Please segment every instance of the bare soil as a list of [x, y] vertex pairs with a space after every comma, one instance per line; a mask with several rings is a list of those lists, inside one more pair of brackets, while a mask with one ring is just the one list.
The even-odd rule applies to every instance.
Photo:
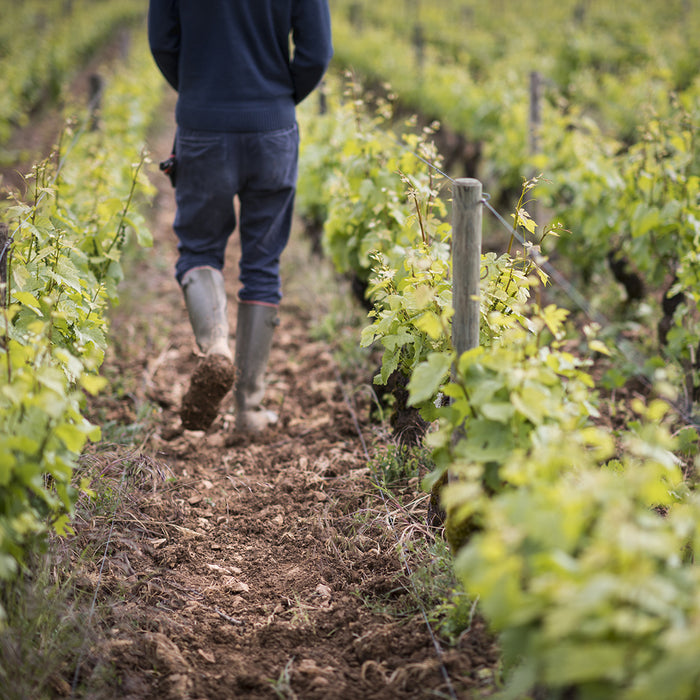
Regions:
[[[418, 564], [410, 552], [426, 551], [441, 534], [427, 526], [428, 497], [418, 491], [417, 478], [408, 481], [400, 495], [381, 495], [372, 482], [371, 459], [385, 447], [386, 428], [370, 421], [370, 373], [355, 362], [339, 368], [336, 343], [320, 340], [314, 331], [343, 289], [309, 251], [309, 244], [298, 229], [286, 254], [284, 298], [269, 367], [266, 405], [279, 413], [280, 423], [254, 439], [234, 434], [230, 393], [224, 400], [224, 409], [207, 431], [184, 431], [177, 412], [198, 358], [182, 297], [174, 277], [173, 193], [167, 180], [153, 168], [153, 179], [159, 190], [152, 212], [154, 247], [128, 264], [123, 303], [112, 315], [113, 348], [103, 368], [112, 388], [91, 407], [92, 419], [104, 426], [106, 436], [147, 429], [137, 450], [104, 442], [94, 446], [83, 462], [114, 484], [114, 504], [87, 505], [76, 523], [75, 549], [94, 554], [75, 562], [80, 589], [96, 599], [106, 627], [93, 639], [75, 678], [81, 687], [99, 687], [91, 697], [213, 700], [235, 698], [369, 698], [480, 697], [491, 689], [499, 651], [477, 616], [459, 639], [450, 644], [426, 620], [410, 574]], [[233, 235], [225, 270], [233, 344], [237, 285], [237, 237]], [[152, 141], [153, 158], [167, 154], [172, 133], [170, 106], [165, 105], [162, 131]], [[67, 694], [67, 681], [57, 681], [57, 687]]]

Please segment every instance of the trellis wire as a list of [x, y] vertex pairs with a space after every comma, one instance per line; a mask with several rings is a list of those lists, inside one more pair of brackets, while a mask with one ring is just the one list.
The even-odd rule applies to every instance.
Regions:
[[[527, 254], [562, 290], [579, 310], [592, 322], [602, 327], [611, 325], [608, 319], [602, 314], [594, 310], [585, 298], [573, 284], [536, 249], [528, 245], [518, 230], [516, 226], [510, 225], [504, 218], [490, 203], [490, 197], [489, 193], [484, 193], [480, 202], [494, 217], [523, 247]], [[683, 406], [673, 399], [665, 398], [666, 403], [690, 426], [698, 426], [698, 419]], [[627, 341], [618, 335], [615, 342], [622, 354], [635, 358], [640, 367], [644, 364], [644, 357]], [[453, 186], [457, 181], [445, 173], [433, 163], [419, 154], [396, 141], [398, 145], [446, 179]], [[645, 375], [640, 375], [640, 381], [649, 389], [654, 388], [652, 383]]]

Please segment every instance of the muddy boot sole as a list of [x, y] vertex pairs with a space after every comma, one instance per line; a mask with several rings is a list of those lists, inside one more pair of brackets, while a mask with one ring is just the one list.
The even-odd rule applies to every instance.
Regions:
[[196, 367], [191, 377], [189, 387], [183, 399], [180, 414], [183, 427], [189, 430], [204, 430], [208, 429], [218, 414], [221, 401], [233, 385], [235, 374], [233, 362], [225, 356], [218, 354], [211, 354], [203, 358]]

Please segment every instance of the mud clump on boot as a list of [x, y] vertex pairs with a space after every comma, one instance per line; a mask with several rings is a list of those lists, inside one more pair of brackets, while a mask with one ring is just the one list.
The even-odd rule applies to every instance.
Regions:
[[203, 358], [197, 366], [191, 377], [189, 387], [183, 399], [180, 415], [183, 427], [189, 430], [207, 430], [216, 417], [222, 400], [233, 385], [235, 374], [234, 365], [230, 359], [220, 354], [211, 354]]

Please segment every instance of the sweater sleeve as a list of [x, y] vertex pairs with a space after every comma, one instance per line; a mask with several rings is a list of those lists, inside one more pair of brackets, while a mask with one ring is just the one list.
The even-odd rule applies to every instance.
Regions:
[[151, 52], [158, 67], [169, 84], [176, 90], [178, 89], [178, 69], [180, 45], [180, 28], [178, 0], [150, 0], [148, 14], [148, 36]]
[[292, 36], [294, 44], [294, 52], [290, 67], [294, 88], [294, 99], [297, 104], [312, 92], [323, 76], [333, 54], [331, 32], [330, 12], [327, 0], [294, 0], [292, 22]]

